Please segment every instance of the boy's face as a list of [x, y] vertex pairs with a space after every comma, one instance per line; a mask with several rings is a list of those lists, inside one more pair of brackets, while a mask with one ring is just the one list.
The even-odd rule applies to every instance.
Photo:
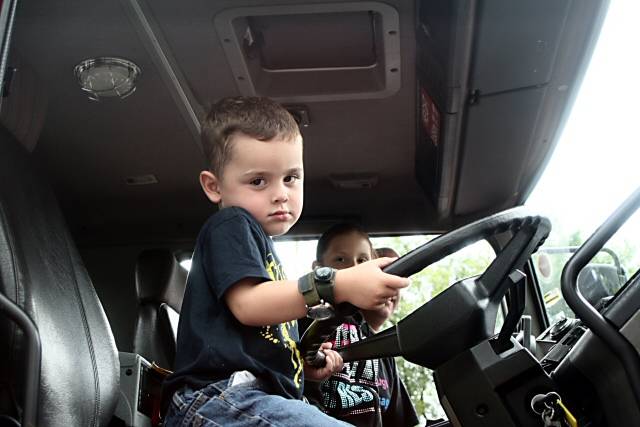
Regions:
[[357, 231], [353, 231], [345, 234], [334, 236], [331, 240], [321, 260], [322, 265], [338, 269], [342, 269], [354, 266], [361, 263], [368, 261], [372, 258], [371, 254], [372, 250], [368, 240]]
[[300, 136], [290, 141], [276, 139], [269, 141], [260, 141], [243, 134], [236, 134], [234, 138], [231, 156], [224, 168], [221, 177], [217, 177], [207, 171], [201, 173], [200, 177], [202, 186], [209, 199], [223, 208], [235, 206], [244, 208], [258, 221], [269, 236], [276, 236], [286, 233], [296, 222], [300, 216], [303, 204], [303, 169], [302, 140]]
[[[341, 269], [348, 268], [369, 261], [372, 257], [372, 248], [368, 240], [360, 232], [353, 231], [346, 234], [338, 235], [332, 238], [319, 264], [337, 269]], [[388, 299], [382, 307], [372, 310], [361, 310], [366, 320], [371, 324], [381, 324], [388, 319], [395, 310], [398, 302], [397, 297], [393, 297]], [[318, 263], [314, 263], [313, 267], [317, 267]]]

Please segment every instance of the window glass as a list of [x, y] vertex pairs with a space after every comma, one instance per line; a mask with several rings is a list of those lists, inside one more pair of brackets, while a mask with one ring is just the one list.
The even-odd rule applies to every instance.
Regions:
[[[607, 243], [604, 248], [600, 251], [578, 275], [578, 288], [583, 296], [596, 308], [600, 307], [624, 285], [629, 277], [637, 271], [640, 266], [640, 254], [636, 237], [640, 231], [640, 216], [637, 212], [629, 220]], [[561, 291], [561, 277], [563, 268], [576, 250], [588, 237], [587, 233], [576, 231], [568, 233], [562, 228], [553, 230], [547, 242], [532, 258], [550, 324], [554, 323], [563, 318], [575, 318], [575, 314], [567, 305]]]
[[[573, 313], [565, 304], [560, 291], [560, 274], [571, 253], [553, 249], [579, 246], [593, 232], [640, 183], [640, 169], [637, 165], [640, 145], [631, 142], [637, 133], [637, 102], [640, 86], [634, 85], [623, 91], [611, 90], [609, 82], [627, 82], [640, 71], [640, 56], [627, 54], [634, 41], [640, 37], [640, 28], [637, 24], [640, 14], [640, 2], [612, 1], [609, 5], [606, 18], [574, 104], [555, 149], [538, 183], [526, 203], [532, 211], [550, 217], [553, 229], [544, 247], [552, 250], [533, 256], [550, 321], [558, 320], [563, 316], [573, 317]], [[634, 240], [639, 235], [631, 230], [607, 243], [606, 247], [615, 253], [627, 277], [637, 269], [637, 253]], [[610, 285], [613, 278], [611, 267], [617, 268], [615, 258], [606, 253], [601, 253], [591, 262], [597, 265], [588, 267], [585, 277], [598, 278], [598, 284], [592, 294], [592, 298], [598, 298], [600, 292], [612, 293], [617, 285]], [[608, 266], [600, 268], [597, 264]]]

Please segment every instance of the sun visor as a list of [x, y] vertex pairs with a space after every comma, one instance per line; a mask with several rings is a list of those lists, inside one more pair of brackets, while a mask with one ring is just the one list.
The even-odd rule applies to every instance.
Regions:
[[17, 55], [12, 55], [9, 60], [5, 76], [5, 83], [2, 96], [3, 96], [0, 113], [0, 121], [29, 152], [33, 151], [36, 145], [44, 123], [48, 100], [44, 89], [34, 69]]

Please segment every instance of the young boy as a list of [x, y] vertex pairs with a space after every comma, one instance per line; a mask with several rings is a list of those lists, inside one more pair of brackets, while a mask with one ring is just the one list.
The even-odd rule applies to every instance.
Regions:
[[320, 287], [326, 298], [334, 303], [349, 302], [359, 307], [370, 309], [380, 307], [408, 284], [408, 279], [382, 273], [381, 268], [394, 259], [384, 258], [341, 271], [325, 270], [323, 276], [311, 272], [298, 281], [286, 280], [270, 237], [286, 233], [299, 218], [303, 203], [303, 170], [302, 139], [295, 121], [285, 109], [267, 98], [225, 98], [214, 105], [203, 123], [202, 139], [208, 170], [200, 172], [200, 183], [206, 195], [220, 209], [204, 225], [197, 240], [182, 307], [178, 335], [175, 372], [166, 379], [163, 390], [164, 401], [170, 406], [163, 425], [343, 425], [301, 400], [304, 378], [321, 380], [342, 367], [342, 362], [338, 354], [324, 345], [327, 365], [321, 369], [304, 368], [298, 347], [297, 319], [306, 315], [320, 313], [317, 308], [326, 305], [318, 296]]
[[[307, 382], [304, 392], [310, 402], [316, 405], [329, 415], [357, 426], [416, 426], [419, 422], [418, 417], [405, 387], [400, 378], [393, 358], [385, 358], [345, 363], [342, 370], [333, 374], [330, 378], [320, 383]], [[377, 256], [367, 234], [355, 224], [342, 223], [330, 227], [319, 239], [313, 267], [324, 266], [342, 269], [364, 263]], [[338, 327], [333, 339], [337, 348], [366, 338], [376, 333], [395, 310], [398, 301], [397, 297], [391, 297], [384, 305], [373, 310], [362, 310], [358, 313], [345, 319], [345, 323]], [[300, 321], [301, 329], [310, 324], [306, 318]]]

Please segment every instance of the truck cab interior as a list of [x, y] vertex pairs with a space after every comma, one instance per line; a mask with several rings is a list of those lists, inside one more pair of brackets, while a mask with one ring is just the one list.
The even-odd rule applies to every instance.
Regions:
[[522, 208], [553, 153], [582, 80], [608, 8], [607, 0], [395, 0], [377, 1], [227, 0], [174, 2], [162, 0], [27, 2], [15, 0], [0, 2], [1, 59], [0, 154], [0, 426], [146, 426], [160, 423], [156, 397], [163, 369], [172, 369], [176, 329], [187, 273], [178, 263], [190, 257], [199, 228], [216, 209], [202, 193], [197, 178], [204, 164], [200, 140], [200, 119], [210, 103], [226, 96], [267, 96], [283, 104], [298, 122], [304, 139], [305, 205], [301, 219], [285, 238], [297, 241], [317, 237], [330, 225], [345, 220], [357, 222], [374, 236], [439, 234], [386, 268], [394, 274], [409, 276], [477, 241], [488, 241], [496, 256], [483, 273], [457, 282], [385, 331], [341, 351], [345, 361], [396, 355], [433, 371], [440, 404], [453, 426], [542, 426], [550, 408], [558, 410], [556, 394], [579, 426], [640, 425], [640, 280], [636, 273], [592, 265], [581, 271], [640, 204], [640, 195], [634, 193], [583, 245], [564, 250], [571, 258], [562, 272], [561, 294], [576, 318], [551, 320], [544, 310], [545, 296], [536, 264], [553, 224], [545, 217]]

